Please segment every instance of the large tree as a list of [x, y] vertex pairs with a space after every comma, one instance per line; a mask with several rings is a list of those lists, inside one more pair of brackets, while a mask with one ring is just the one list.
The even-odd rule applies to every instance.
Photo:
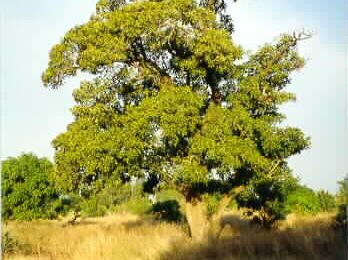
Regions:
[[284, 183], [292, 176], [285, 159], [307, 148], [310, 142], [299, 129], [279, 126], [285, 117], [277, 110], [281, 104], [295, 99], [294, 94], [285, 91], [285, 86], [290, 83], [290, 74], [304, 65], [303, 59], [297, 54], [296, 47], [302, 35], [282, 35], [276, 44], [267, 44], [253, 54], [247, 54], [233, 40], [231, 19], [225, 13], [225, 3], [221, 1], [172, 0], [156, 1], [142, 1], [100, 0], [97, 5], [97, 10], [87, 23], [74, 27], [66, 34], [61, 42], [52, 48], [48, 68], [43, 74], [43, 82], [54, 89], [61, 86], [66, 78], [83, 71], [94, 75], [94, 79], [82, 82], [80, 87], [74, 91], [76, 106], [72, 109], [75, 119], [65, 132], [59, 135], [53, 142], [56, 152], [56, 161], [59, 173], [67, 190], [74, 192], [91, 192], [104, 187], [109, 179], [127, 180], [131, 176], [144, 177], [154, 184], [164, 183], [180, 191], [186, 198], [188, 219], [192, 235], [200, 240], [205, 232], [203, 226], [194, 231], [194, 210], [199, 211], [202, 195], [207, 192], [220, 192], [227, 194], [234, 188], [236, 198], [240, 205], [257, 211], [260, 219], [273, 221], [280, 216], [286, 189]]

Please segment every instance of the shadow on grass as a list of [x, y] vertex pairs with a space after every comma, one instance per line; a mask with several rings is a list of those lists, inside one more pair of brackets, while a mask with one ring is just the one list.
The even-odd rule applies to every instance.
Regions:
[[161, 255], [161, 259], [166, 260], [205, 260], [222, 259], [226, 260], [233, 259], [268, 260], [272, 259], [287, 260], [305, 260], [310, 259], [337, 260], [344, 259], [344, 240], [343, 229], [340, 227], [335, 227], [326, 223], [307, 223], [300, 227], [269, 231], [251, 228], [240, 231], [240, 235], [228, 236], [224, 236], [219, 240], [211, 241], [205, 244], [183, 243], [178, 242], [173, 244], [170, 250]]

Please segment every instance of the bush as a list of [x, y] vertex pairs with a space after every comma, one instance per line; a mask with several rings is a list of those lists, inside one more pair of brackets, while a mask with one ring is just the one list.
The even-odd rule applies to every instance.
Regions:
[[95, 194], [89, 194], [89, 196], [85, 198], [81, 198], [78, 207], [80, 211], [81, 209], [82, 216], [89, 217], [97, 217], [104, 216], [108, 212], [117, 212], [124, 211], [135, 214], [145, 214], [151, 210], [151, 202], [146, 198], [144, 193], [140, 184], [132, 184], [127, 183], [126, 184], [118, 182], [107, 185], [104, 189], [99, 192]]
[[[152, 204], [150, 200], [146, 197], [143, 191], [143, 186], [139, 183], [133, 184], [128, 183], [119, 185], [115, 188], [110, 188], [106, 189], [104, 193], [101, 196], [104, 202], [108, 201], [108, 207], [107, 207], [110, 211], [121, 212], [128, 212], [133, 214], [142, 215], [149, 213], [151, 210]], [[107, 198], [107, 194], [112, 195]]]
[[128, 201], [121, 204], [115, 206], [113, 210], [116, 212], [127, 212], [138, 215], [144, 215], [149, 213], [150, 211], [151, 213], [152, 205], [151, 201], [148, 198], [144, 197], [134, 197], [136, 198], [132, 198]]
[[1, 174], [2, 180], [2, 215], [4, 219], [11, 219], [28, 220], [42, 218], [46, 218], [51, 219], [56, 217], [60, 213], [62, 201], [59, 200], [59, 195], [58, 191], [55, 187], [52, 175], [54, 170], [53, 164], [47, 158], [39, 158], [35, 155], [30, 153], [28, 154], [23, 154], [15, 158], [11, 157], [3, 161]]
[[162, 201], [174, 200], [178, 202], [179, 204], [179, 205], [183, 206], [183, 203], [184, 199], [183, 195], [176, 190], [172, 189], [163, 189], [156, 193], [156, 195], [157, 201], [164, 202]]
[[81, 205], [82, 216], [87, 217], [99, 217], [103, 216], [107, 213], [108, 207], [107, 209], [107, 205], [103, 205], [101, 199], [100, 201], [99, 196], [95, 197], [93, 197], [82, 202]]
[[61, 195], [57, 201], [53, 202], [53, 210], [61, 215], [65, 215], [70, 211], [75, 208], [78, 203], [78, 202], [80, 199], [76, 196]]
[[[281, 176], [282, 175], [270, 177], [266, 175], [262, 176], [261, 175], [256, 178], [251, 179], [246, 186], [236, 189], [236, 194], [235, 198], [239, 208], [244, 208], [245, 214], [257, 223], [266, 228], [271, 228], [276, 221], [285, 219], [288, 212], [286, 208], [286, 199], [290, 191], [297, 181], [291, 175]], [[287, 179], [283, 179], [284, 176]]]
[[294, 191], [290, 193], [286, 201], [286, 207], [289, 212], [304, 215], [313, 215], [319, 213], [321, 210], [321, 203], [318, 196], [317, 195], [313, 190], [305, 186], [300, 185], [296, 187]]

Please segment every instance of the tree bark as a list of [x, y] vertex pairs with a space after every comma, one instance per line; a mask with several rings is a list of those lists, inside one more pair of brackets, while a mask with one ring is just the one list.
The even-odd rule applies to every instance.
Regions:
[[209, 222], [207, 216], [206, 208], [203, 202], [204, 201], [194, 200], [187, 200], [185, 203], [185, 208], [187, 221], [189, 226], [190, 234], [191, 237], [194, 242], [200, 243], [204, 243], [208, 240], [208, 236]]
[[186, 200], [185, 206], [186, 216], [189, 227], [191, 239], [195, 242], [202, 243], [206, 243], [210, 241], [215, 241], [219, 239], [219, 235], [222, 230], [221, 223], [221, 219], [227, 206], [230, 202], [230, 198], [226, 195], [220, 202], [217, 210], [209, 220], [205, 203], [201, 200], [196, 199]]
[[212, 241], [218, 240], [222, 231], [224, 227], [221, 222], [222, 218], [227, 207], [231, 200], [231, 198], [227, 196], [224, 196], [220, 202], [216, 212], [213, 215], [210, 220], [209, 233], [209, 240]]

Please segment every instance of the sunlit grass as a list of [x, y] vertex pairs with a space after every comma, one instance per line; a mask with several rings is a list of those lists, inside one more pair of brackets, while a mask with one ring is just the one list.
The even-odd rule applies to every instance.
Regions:
[[[343, 240], [340, 236], [340, 231], [333, 227], [332, 215], [319, 215], [315, 217], [306, 217], [290, 216], [286, 222], [280, 223], [277, 230], [267, 231], [251, 227], [242, 221], [238, 224], [235, 217], [230, 217], [231, 226], [226, 226], [223, 231], [219, 240], [210, 240], [205, 244], [198, 244], [191, 241], [182, 225], [159, 222], [149, 217], [140, 217], [128, 214], [120, 214], [97, 218], [88, 218], [75, 225], [67, 225], [65, 220], [55, 221], [9, 222], [5, 226], [15, 238], [31, 246], [30, 250], [25, 253], [19, 251], [4, 258], [17, 260], [24, 259], [68, 259], [75, 260], [122, 259], [147, 260], [166, 259], [170, 260], [181, 259], [189, 260], [196, 259], [339, 259], [339, 252], [343, 250]], [[230, 216], [225, 216], [227, 223]]]

